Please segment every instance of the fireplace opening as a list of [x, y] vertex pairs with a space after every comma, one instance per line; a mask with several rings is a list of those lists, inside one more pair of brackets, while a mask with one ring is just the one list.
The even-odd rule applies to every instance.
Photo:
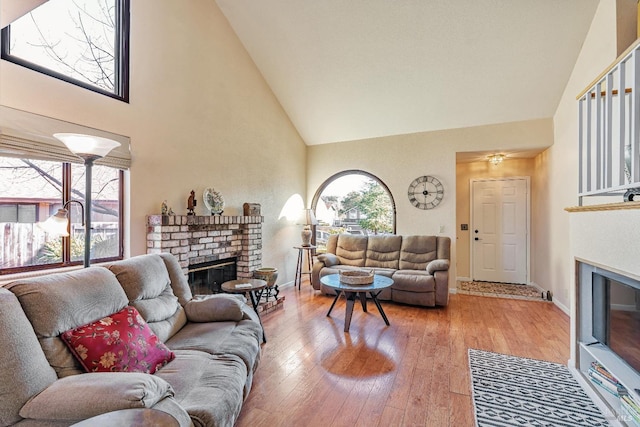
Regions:
[[189, 265], [188, 270], [188, 282], [192, 292], [194, 295], [222, 293], [221, 286], [224, 282], [237, 279], [237, 275], [236, 258], [228, 258], [220, 260], [195, 264]]

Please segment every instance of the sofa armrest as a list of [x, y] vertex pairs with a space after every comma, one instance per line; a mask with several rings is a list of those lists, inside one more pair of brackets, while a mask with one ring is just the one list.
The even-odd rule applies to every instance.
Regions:
[[82, 420], [104, 413], [118, 410], [136, 408], [151, 408], [157, 403], [166, 398], [174, 395], [173, 389], [166, 381], [159, 377], [150, 374], [127, 372], [101, 372], [74, 375], [62, 378], [57, 380], [44, 390], [30, 399], [22, 408], [19, 414], [24, 418], [40, 420], [73, 421]]
[[448, 271], [449, 267], [449, 260], [445, 259], [437, 259], [428, 263], [426, 267], [426, 270], [428, 273], [433, 275], [435, 271]]
[[325, 267], [330, 267], [332, 266], [341, 264], [340, 259], [334, 254], [328, 253], [324, 253], [326, 254], [321, 254], [317, 256], [318, 261], [322, 262], [323, 263]]
[[241, 321], [244, 316], [243, 307], [245, 304], [241, 295], [218, 294], [212, 295], [198, 295], [186, 303], [184, 307], [187, 318], [190, 322]]

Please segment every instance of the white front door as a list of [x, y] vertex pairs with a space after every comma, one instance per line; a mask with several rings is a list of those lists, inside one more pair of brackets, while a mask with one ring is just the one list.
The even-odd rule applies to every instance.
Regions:
[[472, 225], [471, 229], [472, 259], [472, 272], [473, 280], [480, 281], [527, 284], [528, 251], [528, 179], [522, 178], [484, 180], [472, 181]]

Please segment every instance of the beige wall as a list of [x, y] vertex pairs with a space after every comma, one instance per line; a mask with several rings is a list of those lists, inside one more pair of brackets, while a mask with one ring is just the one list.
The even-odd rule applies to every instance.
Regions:
[[[547, 147], [552, 143], [552, 122], [548, 119], [424, 133], [392, 136], [367, 140], [312, 146], [308, 147], [308, 172], [307, 193], [310, 199], [321, 184], [332, 175], [346, 169], [360, 169], [375, 175], [388, 186], [396, 203], [397, 213], [397, 233], [402, 235], [421, 234], [442, 234], [452, 238], [452, 270], [450, 287], [455, 287], [456, 243], [456, 153], [469, 151], [519, 149]], [[445, 197], [438, 207], [431, 210], [420, 210], [411, 205], [407, 197], [407, 190], [411, 181], [420, 175], [435, 175], [445, 186]], [[439, 232], [442, 224], [444, 232]]]
[[578, 205], [577, 190], [578, 186], [577, 141], [577, 105], [576, 96], [611, 63], [615, 60], [617, 53], [616, 2], [611, 0], [602, 0], [599, 6], [573, 72], [566, 87], [554, 117], [554, 145], [536, 158], [537, 179], [533, 181], [541, 193], [535, 217], [538, 232], [535, 236], [538, 262], [533, 271], [536, 283], [544, 288], [553, 290], [555, 301], [568, 311], [570, 304], [571, 285], [574, 275], [574, 266], [570, 252], [569, 214], [563, 208]]
[[200, 198], [204, 189], [213, 186], [226, 198], [226, 214], [239, 214], [245, 201], [260, 203], [265, 220], [263, 230], [263, 264], [280, 268], [280, 283], [293, 279], [296, 255], [291, 247], [299, 241], [299, 227], [278, 217], [287, 199], [296, 193], [305, 198], [305, 169], [306, 147], [215, 3], [210, 0], [190, 0], [188, 5], [170, 0], [136, 0], [131, 3], [131, 83], [130, 104], [125, 104], [0, 60], [0, 104], [89, 126], [131, 137], [132, 152], [129, 215], [131, 256], [146, 252], [145, 215], [159, 212], [163, 199], [178, 213], [184, 213], [190, 190], [195, 190], [199, 200], [196, 213], [207, 214]]
[[[535, 162], [533, 158], [527, 159], [508, 159], [495, 166], [486, 161], [478, 162], [458, 163], [456, 167], [456, 204], [457, 278], [471, 278], [470, 254], [471, 246], [470, 240], [473, 233], [470, 229], [466, 231], [461, 230], [461, 224], [467, 224], [471, 227], [470, 210], [470, 179], [477, 179], [520, 177], [532, 177], [535, 172]], [[531, 192], [536, 192], [531, 183]], [[533, 205], [533, 197], [529, 198]], [[536, 230], [531, 230], [534, 235]]]

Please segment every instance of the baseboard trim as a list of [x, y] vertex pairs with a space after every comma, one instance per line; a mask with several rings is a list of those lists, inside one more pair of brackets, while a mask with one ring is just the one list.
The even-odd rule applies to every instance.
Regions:
[[560, 309], [568, 316], [570, 316], [570, 310], [564, 305], [556, 300], [553, 300], [553, 303]]
[[465, 281], [469, 282], [473, 280], [472, 279], [467, 277], [458, 277], [457, 276], [456, 281]]
[[294, 281], [290, 281], [282, 284], [278, 284], [278, 286], [281, 290], [283, 288], [287, 288], [293, 286], [294, 286]]
[[545, 292], [545, 289], [544, 289], [539, 285], [536, 283], [531, 281], [530, 283], [529, 281], [529, 285], [534, 287], [538, 289], [541, 292]]
[[[559, 302], [555, 299], [552, 299], [552, 302], [567, 315], [570, 316], [570, 311], [566, 306]], [[530, 285], [535, 287], [541, 291], [539, 292], [547, 292], [547, 290], [543, 289], [541, 286], [534, 282], [529, 282]]]

